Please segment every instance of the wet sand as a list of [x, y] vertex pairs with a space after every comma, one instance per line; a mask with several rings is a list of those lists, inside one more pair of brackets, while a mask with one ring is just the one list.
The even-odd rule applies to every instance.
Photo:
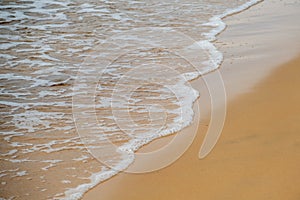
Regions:
[[[103, 183], [86, 193], [83, 199], [107, 199], [111, 200], [120, 199], [223, 199], [290, 199], [299, 199], [300, 173], [298, 169], [300, 162], [300, 121], [300, 95], [299, 91], [300, 81], [299, 76], [300, 72], [299, 39], [297, 35], [299, 27], [294, 27], [293, 12], [284, 7], [284, 3], [277, 1], [269, 1], [258, 5], [238, 15], [225, 19], [229, 26], [216, 43], [224, 53], [225, 59], [220, 71], [223, 77], [228, 99], [227, 114], [222, 134], [217, 144], [211, 153], [203, 159], [198, 159], [198, 153], [209, 124], [209, 96], [202, 79], [198, 80], [192, 83], [202, 93], [198, 102], [200, 106], [201, 116], [197, 115], [192, 126], [184, 130], [181, 134], [184, 139], [189, 132], [198, 128], [197, 135], [189, 149], [173, 164], [155, 172], [140, 174], [134, 174], [122, 173]], [[145, 147], [139, 152], [145, 152], [160, 147], [173, 138], [167, 137]], [[272, 26], [267, 29], [261, 28], [275, 21], [281, 25]], [[273, 12], [279, 10], [283, 11], [280, 13]], [[145, 166], [151, 163], [145, 161]]]

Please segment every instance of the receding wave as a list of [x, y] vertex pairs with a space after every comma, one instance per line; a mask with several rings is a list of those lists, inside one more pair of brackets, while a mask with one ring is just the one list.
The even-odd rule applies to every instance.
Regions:
[[1, 69], [0, 73], [1, 151], [1, 192], [0, 197], [6, 199], [79, 199], [91, 188], [117, 174], [119, 170], [125, 170], [134, 160], [134, 152], [142, 146], [160, 137], [174, 133], [186, 127], [192, 122], [194, 113], [192, 109], [193, 102], [201, 95], [188, 84], [191, 80], [217, 69], [223, 61], [223, 55], [213, 44], [218, 34], [222, 32], [226, 26], [222, 19], [228, 16], [242, 11], [259, 2], [258, 0], [203, 1], [189, 0], [182, 2], [169, 0], [161, 2], [157, 0], [145, 1], [53, 1], [29, 1], [18, 0], [16, 1], [3, 1], [0, 6], [0, 61]]

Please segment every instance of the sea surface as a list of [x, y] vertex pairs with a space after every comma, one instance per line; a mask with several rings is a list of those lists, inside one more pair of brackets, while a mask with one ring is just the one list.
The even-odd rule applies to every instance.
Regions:
[[219, 68], [224, 56], [213, 44], [218, 34], [222, 32], [227, 25], [221, 20], [228, 16], [242, 11], [256, 4], [260, 0], [214, 0], [168, 0], [114, 1], [92, 0], [81, 1], [25, 0], [8, 1], [0, 0], [0, 145], [0, 199], [80, 199], [84, 193], [96, 185], [116, 175], [118, 171], [125, 170], [135, 159], [134, 152], [144, 145], [156, 139], [180, 131], [192, 122], [194, 113], [192, 107], [193, 103], [201, 94], [190, 86], [189, 81]]

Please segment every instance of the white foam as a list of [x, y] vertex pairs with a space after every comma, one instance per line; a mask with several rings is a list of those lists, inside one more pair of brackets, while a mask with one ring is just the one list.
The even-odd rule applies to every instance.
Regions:
[[55, 167], [56, 165], [56, 163], [63, 162], [63, 160], [44, 160], [40, 162], [46, 163], [50, 163], [50, 164], [42, 168], [41, 169], [45, 171], [52, 167]]
[[1, 173], [0, 176], [0, 178], [6, 176], [8, 174]]
[[15, 176], [12, 177], [18, 177], [28, 175], [27, 171], [21, 171], [17, 172]]
[[209, 22], [203, 24], [203, 26], [209, 26], [214, 27], [212, 30], [207, 33], [203, 33], [202, 35], [205, 36], [206, 40], [203, 40], [196, 43], [202, 48], [202, 49], [207, 50], [210, 56], [210, 60], [205, 63], [204, 63], [207, 67], [199, 73], [202, 75], [206, 74], [219, 68], [223, 60], [223, 54], [217, 49], [213, 43], [215, 41], [218, 34], [225, 30], [226, 26], [225, 22], [222, 20], [228, 16], [235, 14], [247, 9], [256, 4], [263, 1], [264, 0], [251, 0], [247, 2], [236, 8], [227, 10], [223, 13], [219, 15], [214, 16], [209, 19]]
[[[200, 70], [198, 74], [192, 73], [188, 73], [183, 75], [186, 81], [191, 80], [196, 78], [200, 75], [203, 75], [215, 70], [215, 69], [219, 68], [223, 60], [223, 55], [216, 47], [213, 43], [216, 39], [216, 36], [222, 32], [226, 28], [226, 24], [221, 20], [228, 16], [242, 11], [256, 4], [262, 0], [252, 0], [236, 8], [228, 10], [221, 15], [217, 15], [211, 18], [207, 23], [203, 24], [203, 26], [209, 26], [214, 27], [210, 32], [202, 34], [205, 36], [205, 40], [199, 41], [189, 47], [195, 49], [200, 48], [207, 51], [209, 55], [209, 60], [203, 63], [206, 67]], [[178, 82], [177, 85], [171, 86], [170, 87], [178, 91], [176, 94], [180, 94], [178, 99], [181, 99], [180, 103], [180, 111], [183, 115], [179, 115], [179, 117], [175, 119], [174, 123], [167, 127], [170, 127], [162, 131], [157, 135], [152, 135], [151, 137], [141, 138], [135, 138], [131, 140], [117, 149], [121, 152], [126, 152], [133, 156], [133, 152], [137, 150], [142, 146], [150, 142], [159, 137], [171, 134], [180, 130], [189, 125], [192, 121], [194, 113], [192, 109], [193, 103], [199, 95], [198, 92], [189, 87], [185, 86], [185, 82]], [[73, 200], [80, 199], [84, 193], [96, 185], [118, 173], [117, 171], [113, 171], [109, 169], [105, 169], [104, 170], [94, 174], [90, 177], [91, 182], [87, 184], [79, 185], [78, 187], [67, 190], [63, 199], [68, 199]], [[119, 164], [119, 170], [124, 169], [132, 163], [134, 158], [129, 159], [125, 158], [129, 160], [122, 160], [123, 164]], [[110, 102], [105, 100], [101, 102], [108, 106]], [[179, 113], [175, 110], [171, 112]]]
[[51, 128], [51, 124], [53, 119], [56, 120], [62, 119], [64, 116], [64, 114], [63, 113], [55, 112], [40, 112], [35, 110], [31, 111], [27, 110], [27, 111], [18, 114], [14, 114], [13, 117], [12, 121], [17, 128], [21, 129], [25, 129], [29, 132], [34, 132], [37, 128], [35, 127], [38, 127], [38, 129], [41, 129], [41, 125], [44, 128]]
[[[24, 149], [22, 151], [23, 154], [26, 154], [34, 152], [43, 152], [47, 153], [58, 152], [63, 150], [67, 150], [74, 149], [82, 150], [85, 148], [82, 144], [78, 137], [75, 137], [73, 138], [61, 140], [51, 140], [50, 142], [42, 144], [38, 144], [34, 145], [31, 144], [28, 146], [32, 146], [30, 148]], [[58, 147], [54, 148], [55, 145], [62, 145], [62, 147]], [[51, 162], [51, 160], [46, 160], [44, 161], [40, 161], [43, 162]], [[56, 161], [61, 161], [59, 160], [53, 160]], [[71, 145], [71, 146], [68, 145], [72, 144]]]
[[61, 182], [64, 184], [70, 184], [72, 182], [69, 180], [62, 180]]
[[64, 192], [65, 197], [59, 198], [57, 199], [64, 200], [77, 200], [81, 198], [85, 192], [92, 188], [96, 185], [116, 175], [120, 171], [125, 169], [133, 162], [134, 158], [133, 154], [129, 160], [127, 156], [127, 159], [121, 161], [115, 168], [120, 170], [118, 171], [104, 167], [102, 167], [101, 171], [97, 173], [94, 173], [88, 178], [92, 181], [89, 183], [81, 184], [75, 188], [71, 188]]
[[8, 152], [0, 155], [3, 156], [9, 156], [14, 154], [19, 150], [14, 149], [12, 150], [11, 150]]
[[90, 158], [90, 157], [83, 155], [81, 157], [75, 158], [71, 160], [78, 161], [83, 161]]
[[27, 158], [25, 159], [4, 159], [13, 163], [17, 163], [28, 162], [37, 162], [37, 160], [31, 160]]

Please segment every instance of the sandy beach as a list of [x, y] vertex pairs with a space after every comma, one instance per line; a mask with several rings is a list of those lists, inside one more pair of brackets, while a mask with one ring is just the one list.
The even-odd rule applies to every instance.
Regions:
[[1, 1], [0, 39], [0, 200], [38, 200], [42, 199], [71, 200], [134, 200], [141, 199], [184, 200], [241, 200], [245, 199], [300, 200], [300, 147], [300, 105], [299, 80], [300, 68], [300, 0], [246, 0], [132, 1], [59, 1], [55, 0], [39, 1]]
[[[171, 165], [158, 171], [141, 174], [134, 174], [122, 173], [97, 186], [85, 194], [83, 199], [87, 200], [98, 199], [104, 200], [127, 199], [222, 199], [282, 199], [295, 200], [300, 198], [299, 186], [300, 174], [298, 168], [300, 164], [300, 126], [299, 122], [300, 110], [300, 95], [299, 91], [300, 81], [298, 75], [300, 71], [300, 49], [299, 28], [296, 24], [298, 9], [279, 1], [264, 1], [264, 2], [244, 12], [230, 17], [225, 20], [229, 27], [219, 37], [216, 44], [224, 54], [225, 58], [220, 70], [224, 81], [228, 101], [227, 108], [227, 114], [222, 134], [217, 144], [211, 153], [203, 159], [198, 159], [198, 153], [207, 129], [210, 117], [209, 106], [209, 96], [201, 79], [191, 83], [200, 91], [201, 96], [198, 102], [201, 112], [201, 118], [197, 115], [191, 127], [187, 128], [182, 132], [188, 132], [198, 127], [197, 136], [183, 156]], [[167, 137], [144, 147], [140, 152], [152, 150], [162, 146], [173, 138]], [[271, 21], [274, 26], [270, 26]]]

